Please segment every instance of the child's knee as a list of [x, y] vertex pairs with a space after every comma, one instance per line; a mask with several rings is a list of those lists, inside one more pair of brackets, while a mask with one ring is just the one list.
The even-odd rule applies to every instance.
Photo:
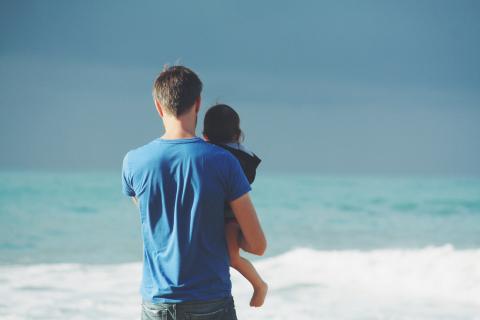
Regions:
[[230, 255], [230, 266], [234, 268], [236, 268], [240, 265], [241, 259], [239, 255], [237, 254], [232, 254], [234, 255]]

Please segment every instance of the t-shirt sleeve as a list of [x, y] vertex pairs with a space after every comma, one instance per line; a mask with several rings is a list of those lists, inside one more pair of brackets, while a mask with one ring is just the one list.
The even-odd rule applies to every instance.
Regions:
[[126, 196], [130, 196], [131, 197], [135, 196], [135, 193], [133, 189], [133, 183], [131, 174], [130, 169], [128, 165], [128, 152], [124, 159], [123, 158], [122, 173], [122, 191]]
[[226, 201], [230, 202], [238, 198], [248, 192], [251, 191], [251, 187], [240, 164], [238, 160], [232, 156], [228, 158], [229, 167], [229, 171], [227, 184]]

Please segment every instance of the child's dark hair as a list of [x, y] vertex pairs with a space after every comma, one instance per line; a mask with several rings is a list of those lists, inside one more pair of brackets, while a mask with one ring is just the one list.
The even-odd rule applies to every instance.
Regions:
[[238, 114], [234, 109], [227, 105], [223, 104], [218, 104], [209, 108], [205, 115], [203, 133], [208, 139], [210, 141], [214, 143], [228, 143], [235, 142], [239, 143], [243, 139], [243, 134], [240, 128], [240, 119]]

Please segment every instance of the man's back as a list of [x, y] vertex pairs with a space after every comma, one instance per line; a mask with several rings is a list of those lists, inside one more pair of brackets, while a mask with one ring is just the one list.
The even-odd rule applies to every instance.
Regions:
[[203, 301], [223, 298], [231, 296], [231, 287], [228, 257], [224, 235], [224, 222], [223, 211], [225, 201], [231, 201], [250, 191], [250, 186], [238, 162], [231, 154], [196, 137], [194, 138], [169, 140], [157, 139], [127, 154], [123, 163], [123, 192], [129, 196], [134, 196], [139, 200], [144, 248], [144, 266], [141, 292], [144, 301], [159, 303], [165, 302], [172, 303], [191, 301]]

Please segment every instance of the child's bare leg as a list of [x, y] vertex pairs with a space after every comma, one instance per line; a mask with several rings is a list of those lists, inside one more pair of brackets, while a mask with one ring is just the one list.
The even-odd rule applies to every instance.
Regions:
[[244, 258], [239, 255], [239, 238], [241, 235], [241, 231], [237, 222], [234, 220], [226, 223], [226, 237], [230, 259], [231, 266], [242, 274], [253, 286], [254, 292], [250, 302], [250, 306], [259, 307], [263, 304], [268, 290], [268, 286], [262, 279], [250, 261]]

